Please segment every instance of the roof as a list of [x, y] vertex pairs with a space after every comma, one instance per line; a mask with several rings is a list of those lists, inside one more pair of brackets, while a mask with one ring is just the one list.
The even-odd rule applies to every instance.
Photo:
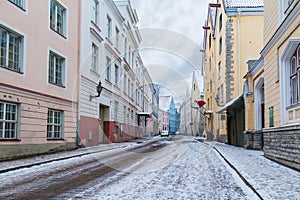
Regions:
[[243, 100], [243, 95], [244, 95], [243, 93], [241, 94], [237, 97], [234, 99], [233, 99], [224, 105], [221, 109], [216, 112], [218, 113], [222, 113], [222, 112], [227, 110], [228, 108], [233, 107], [234, 107], [236, 103], [242, 100]]
[[224, 3], [225, 7], [230, 8], [250, 8], [263, 7], [264, 5], [264, 1], [262, 0], [224, 0]]

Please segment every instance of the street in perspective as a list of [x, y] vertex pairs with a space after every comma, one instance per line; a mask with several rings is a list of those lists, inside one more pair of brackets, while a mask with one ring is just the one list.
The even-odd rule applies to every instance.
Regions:
[[[0, 168], [0, 176], [1, 184], [0, 199], [298, 199], [300, 192], [299, 173], [263, 158], [262, 152], [252, 152], [243, 149], [222, 144], [204, 143], [190, 136], [177, 136], [165, 138], [157, 137], [146, 140], [139, 140], [126, 143], [105, 145], [78, 151], [51, 155], [39, 156], [32, 158], [1, 163]], [[14, 169], [10, 169], [13, 165]]]
[[156, 199], [163, 200], [300, 200], [300, 0], [174, 0], [170, 1], [150, 0], [0, 0], [0, 199], [16, 199], [33, 200], [37, 199], [152, 200]]

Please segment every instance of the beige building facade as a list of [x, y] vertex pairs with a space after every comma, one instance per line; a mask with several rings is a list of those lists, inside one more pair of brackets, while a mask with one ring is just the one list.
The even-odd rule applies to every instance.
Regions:
[[254, 63], [250, 69], [246, 78], [249, 84], [249, 102], [254, 102], [249, 104], [248, 108], [251, 118], [249, 121], [248, 129], [254, 132], [259, 132], [263, 134], [263, 145], [265, 156], [279, 162], [299, 170], [300, 168], [300, 161], [299, 157], [300, 153], [299, 143], [300, 139], [299, 128], [300, 117], [299, 112], [299, 96], [300, 92], [299, 88], [300, 46], [300, 0], [291, 1], [271, 0], [265, 2], [265, 11], [264, 46], [261, 52], [261, 59]]

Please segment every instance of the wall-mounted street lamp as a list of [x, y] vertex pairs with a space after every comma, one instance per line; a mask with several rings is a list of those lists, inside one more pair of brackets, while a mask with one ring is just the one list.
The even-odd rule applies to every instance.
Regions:
[[100, 97], [100, 95], [104, 87], [101, 85], [101, 81], [100, 80], [99, 84], [98, 84], [96, 89], [98, 94], [94, 96], [92, 95], [90, 95], [90, 102], [93, 98]]
[[218, 94], [215, 99], [216, 102], [218, 106], [224, 106], [224, 104], [220, 104], [220, 98]]

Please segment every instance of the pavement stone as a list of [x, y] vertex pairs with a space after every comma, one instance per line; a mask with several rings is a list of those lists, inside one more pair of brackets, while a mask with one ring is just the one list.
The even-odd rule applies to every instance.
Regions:
[[222, 143], [205, 141], [205, 143], [214, 148], [218, 150], [234, 167], [252, 186], [259, 194], [263, 199], [289, 199], [293, 200], [300, 199], [300, 172], [287, 167], [270, 160], [265, 157], [263, 151], [251, 150]]

